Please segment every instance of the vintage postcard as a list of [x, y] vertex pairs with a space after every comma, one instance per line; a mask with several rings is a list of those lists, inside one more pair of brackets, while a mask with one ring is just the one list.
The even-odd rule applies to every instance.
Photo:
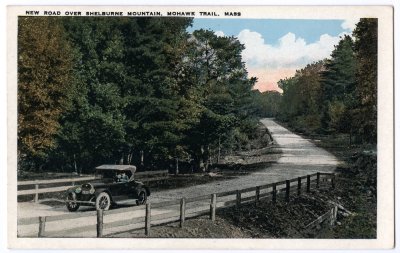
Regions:
[[326, 249], [386, 249], [394, 247], [393, 8], [388, 6], [64, 6], [8, 6], [8, 240], [10, 248], [37, 249]]

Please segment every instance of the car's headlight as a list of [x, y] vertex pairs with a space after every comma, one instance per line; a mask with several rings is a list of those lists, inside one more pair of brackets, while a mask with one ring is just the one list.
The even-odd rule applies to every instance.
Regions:
[[96, 190], [92, 187], [89, 192], [91, 194], [93, 194], [95, 191]]
[[76, 193], [80, 193], [82, 191], [81, 187], [77, 187], [75, 190]]

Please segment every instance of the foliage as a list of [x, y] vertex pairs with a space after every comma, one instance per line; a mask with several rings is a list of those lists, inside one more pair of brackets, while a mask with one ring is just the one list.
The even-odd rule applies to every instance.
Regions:
[[296, 72], [295, 76], [281, 80], [277, 83], [283, 92], [280, 101], [278, 118], [289, 123], [289, 125], [300, 131], [310, 133], [348, 134], [350, 146], [356, 141], [366, 143], [376, 143], [377, 95], [377, 19], [361, 19], [353, 33], [353, 38], [346, 34], [335, 47], [329, 59], [309, 65]]
[[280, 111], [280, 107], [282, 96], [280, 92], [276, 91], [269, 91], [261, 92], [258, 90], [253, 90], [252, 93], [252, 102], [255, 109], [255, 114], [259, 116], [260, 117], [276, 117]]
[[317, 131], [321, 126], [321, 118], [322, 112], [321, 108], [322, 98], [321, 75], [320, 74], [324, 69], [324, 63], [322, 61], [307, 65], [304, 69], [302, 69], [297, 71], [294, 77], [285, 79], [278, 82], [279, 87], [283, 90], [283, 95], [281, 101], [281, 108], [279, 116], [280, 119], [287, 121], [291, 124], [296, 124], [299, 129], [303, 131]]
[[353, 49], [353, 41], [351, 37], [346, 34], [335, 47], [331, 55], [331, 58], [326, 61], [326, 70], [322, 73], [323, 79], [322, 83], [324, 90], [324, 106], [327, 112], [322, 119], [322, 125], [326, 128], [327, 132], [345, 133], [349, 134], [349, 143], [351, 144], [352, 139], [352, 134], [356, 125], [354, 121], [355, 108], [357, 104], [357, 100], [355, 96], [356, 78], [356, 61]]
[[188, 79], [186, 82], [192, 84], [188, 87], [196, 87], [191, 90], [193, 95], [199, 103], [199, 117], [194, 121], [186, 135], [186, 142], [195, 161], [196, 169], [206, 170], [210, 162], [210, 157], [212, 152], [211, 147], [217, 145], [219, 149], [221, 144], [230, 148], [236, 145], [240, 149], [242, 144], [246, 142], [246, 138], [239, 138], [243, 135], [247, 136], [251, 132], [245, 127], [248, 124], [256, 125], [251, 120], [252, 116], [251, 99], [251, 90], [256, 80], [252, 78], [248, 79], [246, 70], [241, 58], [241, 53], [244, 48], [235, 37], [218, 37], [212, 31], [204, 30], [194, 31], [189, 41], [190, 45], [187, 62], [186, 69]]
[[[49, 140], [54, 145], [44, 153], [50, 157], [43, 165], [49, 168], [62, 168], [68, 171], [82, 172], [91, 170], [94, 166], [104, 163], [112, 163], [135, 164], [149, 168], [166, 166], [172, 159], [193, 160], [195, 169], [206, 170], [210, 161], [210, 156], [223, 147], [237, 148], [245, 145], [257, 123], [253, 118], [251, 90], [256, 80], [248, 77], [240, 55], [244, 47], [235, 37], [218, 37], [211, 31], [201, 30], [188, 34], [186, 30], [193, 20], [184, 18], [138, 18], [66, 17], [57, 19], [59, 33], [51, 32], [51, 36], [61, 39], [69, 45], [70, 78], [68, 84], [68, 92], [71, 104], [67, 111], [60, 111], [55, 124], [62, 127], [54, 130]], [[24, 89], [23, 94], [28, 97], [30, 91]], [[22, 119], [31, 108], [20, 114]], [[38, 33], [44, 36], [42, 29], [36, 29]], [[26, 20], [37, 20], [34, 16]]]
[[71, 71], [72, 67], [71, 48], [65, 37], [65, 34], [62, 26], [56, 19], [39, 17], [32, 19], [28, 17], [21, 17], [18, 21], [18, 133], [18, 152], [20, 165], [26, 163], [35, 166], [37, 162], [42, 162], [47, 157], [47, 153], [55, 144], [54, 137], [60, 127], [59, 120], [60, 116], [65, 112], [69, 104], [69, 92], [71, 85]]
[[355, 54], [357, 61], [356, 75], [357, 81], [356, 94], [359, 104], [356, 113], [357, 120], [359, 123], [358, 133], [362, 136], [365, 142], [373, 143], [377, 143], [377, 63], [378, 59], [377, 54], [377, 35], [378, 23], [377, 19], [369, 18], [362, 18], [353, 33], [355, 39], [354, 46]]
[[301, 131], [311, 133], [337, 133], [349, 135], [350, 145], [354, 139], [376, 144], [377, 48], [377, 19], [362, 19], [357, 25], [352, 37], [345, 35], [335, 47], [329, 59], [313, 63], [297, 71], [295, 75], [277, 82], [283, 94], [271, 91], [262, 93], [252, 90], [257, 78], [249, 77], [241, 56], [244, 46], [235, 37], [219, 36], [208, 30], [197, 30], [190, 34], [186, 31], [193, 21], [187, 18], [173, 18], [35, 17], [24, 17], [19, 19], [18, 48], [18, 142], [19, 165], [23, 170], [29, 167], [60, 168], [67, 171], [90, 171], [94, 166], [104, 163], [136, 164], [146, 168], [161, 168], [180, 160], [191, 164], [193, 169], [203, 171], [221, 154], [247, 148], [257, 125], [257, 117], [276, 117]]

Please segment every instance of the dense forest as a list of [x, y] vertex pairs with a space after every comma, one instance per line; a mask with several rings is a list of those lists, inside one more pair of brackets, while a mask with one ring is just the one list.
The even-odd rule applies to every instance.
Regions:
[[73, 18], [21, 17], [19, 21], [18, 50], [18, 145], [19, 170], [61, 169], [65, 171], [86, 172], [93, 170], [94, 166], [102, 164], [134, 164], [148, 168], [158, 168], [174, 160], [191, 161], [197, 171], [207, 170], [210, 155], [222, 147], [226, 150], [234, 150], [247, 142], [258, 125], [252, 107], [252, 88], [257, 79], [249, 78], [240, 54], [244, 48], [235, 37], [218, 37], [212, 31], [198, 30], [190, 34], [186, 31], [193, 21], [185, 18]]
[[102, 164], [134, 164], [148, 169], [161, 168], [176, 161], [190, 162], [196, 171], [207, 171], [210, 159], [222, 150], [227, 151], [237, 150], [246, 145], [254, 136], [259, 117], [274, 117], [302, 131], [327, 134], [344, 133], [349, 135], [349, 141], [376, 143], [377, 55], [377, 21], [373, 19], [361, 19], [351, 37], [346, 34], [335, 48], [330, 58], [311, 64], [296, 72], [295, 76], [279, 81], [282, 93], [276, 91], [260, 92], [252, 88], [258, 79], [249, 77], [241, 57], [244, 46], [234, 37], [221, 37], [208, 30], [197, 30], [190, 34], [187, 30], [193, 19], [183, 18], [169, 18], [29, 17], [19, 17], [18, 27], [18, 170], [59, 170], [73, 172], [91, 172], [95, 166]]

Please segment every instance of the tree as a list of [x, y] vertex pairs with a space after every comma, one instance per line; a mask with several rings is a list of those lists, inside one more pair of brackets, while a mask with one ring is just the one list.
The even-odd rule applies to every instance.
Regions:
[[179, 89], [179, 63], [184, 56], [180, 54], [187, 40], [186, 28], [190, 23], [191, 19], [131, 18], [65, 18], [64, 23], [69, 37], [76, 50], [74, 108], [63, 117], [64, 127], [60, 133], [60, 155], [66, 153], [73, 164], [78, 163], [78, 167], [90, 168], [100, 163], [131, 163], [140, 164], [144, 157], [152, 156], [152, 162], [174, 156], [184, 127], [179, 119], [179, 112], [182, 102], [178, 95]]
[[359, 128], [359, 132], [362, 136], [365, 142], [376, 143], [377, 139], [377, 69], [377, 35], [378, 23], [377, 19], [369, 18], [363, 18], [356, 26], [355, 30], [352, 32], [355, 39], [354, 48], [357, 61], [356, 77], [357, 85], [355, 89], [356, 94], [359, 104], [357, 107], [357, 119]]
[[211, 31], [200, 30], [189, 35], [186, 30], [193, 20], [184, 18], [140, 18], [68, 17], [58, 19], [57, 23], [48, 22], [52, 19], [47, 17], [45, 19], [51, 29], [60, 29], [60, 41], [65, 41], [69, 59], [69, 79], [60, 81], [60, 87], [68, 86], [70, 107], [61, 109], [50, 105], [51, 109], [55, 108], [60, 112], [53, 122], [58, 126], [53, 132], [52, 150], [44, 150], [42, 154], [50, 156], [46, 166], [77, 172], [90, 172], [96, 166], [102, 163], [140, 164], [147, 168], [164, 167], [173, 161], [194, 159], [200, 168], [207, 169], [213, 153], [223, 146], [233, 149], [244, 147], [253, 133], [256, 125], [254, 115], [255, 109], [251, 90], [257, 79], [248, 77], [240, 55], [244, 48], [235, 37], [218, 37]]
[[324, 65], [323, 60], [315, 63], [307, 65], [305, 68], [296, 71], [296, 73], [294, 77], [278, 81], [279, 86], [283, 91], [281, 103], [282, 111], [282, 118], [287, 121], [292, 125], [296, 125], [301, 131], [309, 131], [313, 132], [321, 129], [321, 124], [322, 107], [321, 109], [322, 99], [321, 73], [324, 69]]
[[115, 29], [116, 23], [115, 19], [106, 20], [102, 18], [75, 18], [64, 18], [63, 23], [68, 38], [73, 48], [74, 63], [73, 70], [72, 94], [73, 106], [61, 117], [62, 128], [58, 135], [57, 141], [58, 145], [56, 152], [51, 156], [57, 159], [61, 159], [69, 163], [69, 167], [80, 171], [89, 169], [100, 163], [119, 163], [120, 154], [124, 144], [126, 135], [124, 127], [125, 117], [122, 112], [125, 105], [121, 92], [121, 86], [126, 78], [126, 72], [122, 60], [124, 56], [123, 34], [119, 29]]
[[21, 17], [18, 21], [18, 133], [18, 153], [20, 160], [20, 165], [25, 161], [37, 161], [31, 166], [42, 166], [48, 151], [55, 146], [55, 135], [60, 128], [59, 119], [62, 114], [67, 108], [69, 104], [69, 92], [71, 85], [71, 71], [72, 67], [71, 48], [65, 37], [63, 28], [58, 19], [45, 17]]
[[353, 46], [353, 41], [349, 35], [345, 35], [339, 42], [335, 47], [331, 54], [331, 58], [326, 61], [325, 66], [325, 71], [323, 71], [322, 80], [324, 88], [324, 99], [328, 101], [337, 100], [344, 100], [345, 97], [352, 94], [355, 88], [355, 80], [356, 60], [354, 55]]
[[349, 142], [351, 145], [353, 129], [355, 124], [354, 119], [354, 110], [357, 103], [355, 98], [356, 76], [356, 61], [353, 49], [353, 41], [350, 36], [345, 35], [335, 47], [331, 55], [331, 58], [326, 61], [325, 66], [326, 70], [322, 74], [322, 82], [324, 97], [324, 109], [326, 113], [322, 119], [322, 124], [325, 128], [329, 128], [337, 132], [349, 134]]
[[281, 120], [288, 121], [294, 118], [299, 112], [298, 113], [299, 101], [299, 97], [297, 91], [297, 78], [296, 76], [288, 78], [282, 79], [278, 81], [278, 87], [283, 90], [282, 91], [282, 96], [280, 106], [280, 110], [279, 117]]
[[218, 37], [211, 31], [201, 29], [193, 32], [193, 34], [189, 41], [190, 46], [186, 63], [187, 82], [191, 88], [189, 91], [196, 100], [200, 110], [198, 112], [196, 120], [192, 121], [191, 127], [186, 134], [186, 140], [189, 150], [195, 161], [197, 169], [204, 171], [207, 170], [214, 147], [220, 151], [222, 145], [233, 146], [233, 139], [240, 148], [249, 133], [249, 126], [255, 126], [254, 122], [249, 122], [252, 116], [251, 99], [251, 91], [256, 79], [247, 77], [247, 72], [241, 58], [241, 53], [244, 47], [235, 37]]
[[259, 90], [253, 90], [252, 93], [252, 105], [254, 108], [254, 114], [258, 116], [259, 117], [276, 117], [278, 114], [280, 110], [279, 106], [280, 104], [281, 96], [280, 92], [276, 91], [266, 91], [261, 93]]
[[126, 96], [127, 105], [125, 111], [127, 118], [127, 140], [131, 146], [150, 157], [154, 166], [182, 155], [184, 149], [182, 145], [183, 132], [187, 128], [192, 116], [186, 105], [191, 105], [187, 100], [183, 66], [188, 36], [186, 29], [191, 23], [191, 19], [161, 18], [139, 18], [130, 20], [124, 27], [127, 51], [125, 64], [129, 75], [130, 81], [125, 88], [128, 96]]
[[376, 143], [377, 129], [377, 19], [360, 19], [353, 33], [354, 42], [350, 36], [346, 35], [341, 39], [332, 52], [331, 58], [317, 63], [311, 64], [302, 69], [297, 71], [294, 77], [284, 79], [278, 82], [279, 87], [283, 90], [278, 118], [287, 122], [294, 127], [301, 131], [333, 133], [344, 133], [349, 134], [349, 143], [351, 144], [353, 135], [361, 137], [364, 143]]

